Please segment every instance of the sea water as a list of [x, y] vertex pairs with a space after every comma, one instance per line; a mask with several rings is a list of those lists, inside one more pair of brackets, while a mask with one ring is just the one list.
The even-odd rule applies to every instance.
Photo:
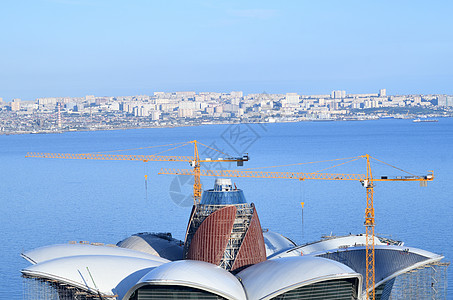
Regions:
[[[344, 173], [366, 173], [365, 159], [353, 159], [367, 153], [381, 161], [372, 161], [373, 175], [399, 176], [408, 174], [390, 166], [396, 166], [412, 174], [421, 175], [432, 169], [436, 178], [425, 187], [419, 187], [418, 182], [377, 182], [375, 189], [376, 233], [404, 241], [406, 245], [445, 255], [447, 262], [453, 258], [453, 207], [451, 183], [453, 179], [453, 119], [442, 119], [435, 123], [414, 123], [410, 120], [388, 120], [341, 122], [309, 122], [291, 123], [214, 125], [168, 128], [0, 136], [0, 212], [1, 238], [0, 274], [1, 278], [0, 299], [22, 299], [22, 282], [20, 270], [30, 264], [19, 256], [21, 252], [47, 245], [77, 241], [99, 242], [114, 244], [132, 234], [140, 232], [171, 232], [174, 238], [183, 239], [191, 208], [191, 179], [183, 176], [157, 175], [161, 168], [191, 168], [188, 162], [153, 162], [24, 158], [27, 152], [136, 154], [193, 155], [192, 144], [166, 152], [160, 151], [180, 146], [183, 141], [196, 140], [210, 147], [199, 146], [200, 156], [214, 158], [249, 154], [250, 160], [239, 168], [231, 163], [202, 165], [207, 169], [255, 169], [261, 171], [284, 171]], [[237, 187], [243, 189], [248, 202], [255, 203], [262, 227], [283, 234], [300, 244], [317, 240], [324, 234], [340, 235], [364, 232], [365, 189], [356, 181], [336, 181], [246, 178], [233, 178]], [[202, 177], [203, 188], [213, 188], [214, 177]], [[453, 295], [453, 271], [449, 268], [449, 296]], [[167, 147], [139, 149], [144, 147], [171, 144]], [[313, 161], [325, 161], [317, 164], [299, 164]], [[107, 152], [119, 149], [131, 149], [123, 152]], [[337, 158], [351, 158], [347, 160], [329, 161]], [[276, 168], [264, 168], [269, 166], [283, 166]]]

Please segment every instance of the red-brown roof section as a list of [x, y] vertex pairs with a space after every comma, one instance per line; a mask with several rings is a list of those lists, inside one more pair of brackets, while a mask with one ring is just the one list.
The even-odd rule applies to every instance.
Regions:
[[217, 265], [219, 265], [223, 256], [226, 247], [232, 231], [236, 215], [237, 210], [235, 206], [227, 206], [216, 211], [207, 217], [201, 224], [194, 235], [189, 247], [187, 259], [198, 260], [208, 262]]

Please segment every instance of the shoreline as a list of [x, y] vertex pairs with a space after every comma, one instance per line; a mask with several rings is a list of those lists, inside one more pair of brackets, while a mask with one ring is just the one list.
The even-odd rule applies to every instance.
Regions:
[[[37, 134], [57, 134], [77, 132], [104, 131], [124, 130], [143, 129], [175, 128], [182, 127], [191, 127], [207, 125], [221, 125], [244, 124], [268, 124], [287, 123], [310, 122], [348, 122], [386, 120], [408, 120], [413, 121], [413, 118], [345, 118], [340, 119], [331, 119], [297, 120], [288, 120], [282, 121], [282, 120], [271, 122], [264, 122], [266, 121], [258, 122], [214, 122], [204, 123], [182, 124], [166, 125], [156, 126], [142, 126], [134, 127], [102, 128], [80, 129], [52, 130], [34, 131], [30, 131], [4, 132], [0, 131], [0, 136], [18, 135]], [[451, 116], [436, 117], [440, 119], [453, 118]]]

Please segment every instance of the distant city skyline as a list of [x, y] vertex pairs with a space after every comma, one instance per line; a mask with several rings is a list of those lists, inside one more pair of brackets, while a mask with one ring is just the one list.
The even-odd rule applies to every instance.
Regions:
[[334, 90], [330, 94], [302, 95], [295, 93], [277, 94], [259, 93], [246, 95], [241, 91], [234, 91], [226, 93], [182, 91], [169, 93], [155, 92], [151, 95], [119, 96], [114, 97], [89, 95], [82, 97], [62, 97], [38, 98], [34, 101], [26, 101], [16, 98], [11, 102], [0, 102], [0, 134], [46, 133], [53, 132], [88, 130], [101, 130], [209, 124], [240, 123], [270, 123], [281, 122], [351, 120], [373, 120], [381, 118], [401, 118], [405, 119], [418, 117], [429, 122], [437, 122], [437, 117], [451, 117], [453, 113], [453, 95], [387, 95], [386, 89], [380, 89], [377, 93], [351, 94], [343, 90]]
[[287, 97], [292, 95], [295, 97], [310, 97], [319, 98], [322, 96], [329, 98], [339, 99], [347, 97], [359, 97], [363, 95], [375, 95], [381, 97], [404, 96], [418, 96], [427, 95], [436, 96], [440, 95], [451, 96], [453, 95], [442, 93], [431, 93], [419, 94], [415, 93], [401, 94], [396, 94], [390, 93], [384, 88], [381, 89], [356, 93], [344, 90], [332, 90], [328, 92], [314, 93], [309, 94], [305, 93], [292, 92], [270, 93], [266, 91], [256, 92], [251, 92], [247, 93], [240, 90], [232, 91], [234, 90], [226, 91], [197, 91], [193, 90], [165, 91], [153, 91], [148, 93], [134, 94], [109, 95], [105, 94], [97, 95], [99, 94], [90, 94], [71, 96], [63, 96], [59, 95], [53, 96], [41, 96], [31, 99], [23, 99], [18, 97], [14, 97], [8, 100], [0, 96], [0, 109], [2, 103], [5, 104], [12, 103], [16, 101], [20, 101], [33, 102], [38, 101], [41, 99], [73, 99], [79, 98], [87, 99], [91, 97], [96, 98], [118, 98], [120, 99], [125, 97], [128, 98], [144, 96], [155, 96], [161, 94], [182, 94], [186, 93], [203, 94], [230, 94], [239, 93], [244, 96], [249, 95], [259, 95], [257, 94], [266, 95], [282, 95]]
[[450, 52], [453, 47], [453, 19], [449, 16], [453, 10], [453, 1], [381, 1], [377, 3], [354, 1], [280, 1], [179, 1], [167, 2], [138, 0], [131, 2], [99, 0], [45, 0], [31, 1], [19, 0], [2, 4], [0, 63], [0, 95], [6, 103], [15, 98], [31, 100], [41, 97], [70, 97], [150, 94], [157, 91], [229, 92], [239, 90], [246, 94], [266, 92], [270, 93], [327, 94], [334, 90], [345, 90], [349, 93], [365, 93], [386, 87], [388, 94], [396, 95], [417, 94], [453, 94], [453, 57]]

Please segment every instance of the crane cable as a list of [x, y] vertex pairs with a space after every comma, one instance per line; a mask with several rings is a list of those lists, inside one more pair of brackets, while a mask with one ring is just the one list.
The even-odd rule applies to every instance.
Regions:
[[147, 165], [145, 161], [144, 167], [144, 171], [145, 175], [144, 174], [145, 180], [145, 199], [147, 203], [148, 200], [148, 180], [147, 169]]
[[[365, 158], [362, 156], [357, 156], [353, 157], [335, 159], [318, 161], [290, 164], [281, 165], [269, 166], [253, 168], [248, 168], [244, 169], [244, 171], [255, 170], [271, 168], [275, 168], [293, 166], [321, 163], [328, 162], [344, 160], [350, 160], [345, 162], [329, 167], [315, 171], [314, 173], [316, 173], [320, 172], [340, 166], [360, 159], [361, 158]], [[374, 157], [371, 156], [369, 157], [376, 161], [388, 166], [410, 175], [419, 177], [419, 176], [400, 168], [385, 162]]]
[[[304, 181], [303, 180], [299, 180], [299, 196], [300, 196], [299, 200], [301, 201], [300, 203], [302, 207], [301, 216], [302, 227], [302, 231], [301, 236], [302, 234], [302, 241], [304, 238], [304, 212], [305, 198], [305, 189], [302, 185]], [[303, 195], [302, 193], [303, 190]], [[304, 201], [302, 201], [303, 199]]]
[[377, 161], [391, 167], [403, 172], [409, 174], [413, 176], [417, 176], [418, 178], [418, 176], [414, 174], [409, 172], [397, 167], [385, 162], [370, 156], [370, 158], [372, 158]]
[[[85, 154], [98, 154], [116, 152], [120, 152], [138, 150], [148, 149], [162, 147], [172, 146], [179, 145], [179, 146], [174, 147], [152, 154], [152, 156], [153, 156], [166, 152], [185, 146], [190, 144], [192, 142], [182, 142], [178, 143], [175, 143], [160, 145], [143, 147], [126, 149], [114, 150], [108, 151], [90, 152]], [[198, 143], [198, 144], [215, 151], [225, 155], [229, 157], [233, 156], [229, 154], [199, 142]]]
[[187, 144], [187, 142], [179, 142], [181, 143], [177, 143], [162, 145], [151, 146], [135, 148], [128, 149], [112, 150], [108, 151], [90, 152], [85, 154], [94, 154], [98, 153], [103, 154], [101, 153], [119, 152], [136, 150], [140, 150], [154, 148], [161, 147], [172, 146], [180, 144]]
[[350, 160], [336, 165], [326, 168], [316, 171], [315, 172], [315, 173], [324, 171], [330, 169], [340, 166], [345, 164], [350, 163], [357, 160], [361, 158], [362, 157], [357, 157], [355, 158]]
[[166, 152], [182, 147], [187, 145], [190, 143], [185, 142], [187, 143], [181, 144], [183, 145], [178, 146], [165, 150], [158, 152], [154, 154], [151, 155], [153, 156]]
[[253, 168], [248, 168], [244, 169], [244, 171], [261, 169], [270, 168], [274, 168], [292, 166], [303, 165], [308, 164], [312, 164], [319, 163], [336, 161], [350, 159], [357, 159], [361, 158], [360, 156], [357, 156], [353, 157], [343, 158], [327, 160], [310, 162], [299, 163], [282, 165], [269, 166]]
[[197, 143], [200, 144], [207, 148], [211, 149], [225, 155], [229, 157], [233, 157], [232, 156], [219, 150], [206, 145], [200, 142]]

